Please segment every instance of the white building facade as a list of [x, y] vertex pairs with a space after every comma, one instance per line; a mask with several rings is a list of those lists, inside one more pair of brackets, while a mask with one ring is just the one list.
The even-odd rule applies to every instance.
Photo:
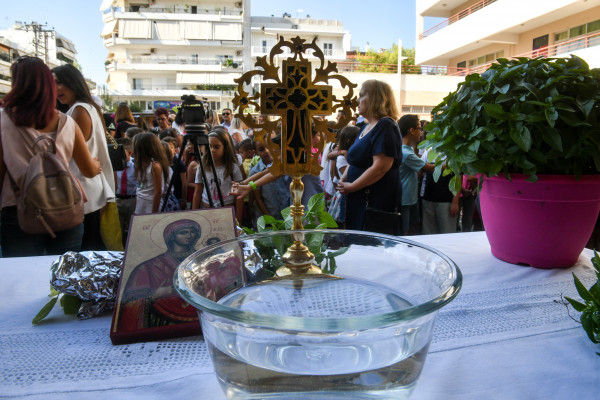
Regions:
[[[551, 57], [575, 54], [583, 58], [593, 67], [600, 67], [600, 0], [416, 0], [417, 39], [416, 46], [416, 63], [445, 66], [459, 74], [484, 71], [496, 58], [547, 56]], [[438, 24], [429, 29], [424, 30], [424, 20], [428, 17], [444, 18]]]
[[[309, 41], [316, 39], [318, 45], [323, 49], [327, 60], [344, 60], [350, 47], [350, 34], [344, 30], [341, 21], [291, 18], [288, 14], [278, 17], [250, 17], [250, 0], [237, 1], [221, 0], [201, 0], [184, 3], [174, 0], [105, 0], [100, 8], [105, 25], [102, 34], [108, 53], [105, 65], [109, 75], [108, 83], [109, 93], [115, 102], [125, 101], [137, 103], [142, 110], [151, 110], [159, 106], [171, 107], [179, 103], [182, 95], [192, 94], [205, 98], [211, 109], [218, 110], [231, 106], [236, 86], [234, 80], [253, 68], [257, 57], [267, 55], [281, 36], [287, 39], [298, 36]], [[287, 58], [286, 53], [276, 59]]]
[[59, 34], [53, 29], [49, 29], [35, 22], [29, 24], [15, 23], [12, 29], [0, 30], [0, 97], [3, 97], [11, 89], [11, 78], [10, 67], [13, 62], [21, 56], [36, 56], [45, 61], [49, 68], [53, 68], [68, 63], [73, 64], [76, 60], [76, 50], [72, 41]]

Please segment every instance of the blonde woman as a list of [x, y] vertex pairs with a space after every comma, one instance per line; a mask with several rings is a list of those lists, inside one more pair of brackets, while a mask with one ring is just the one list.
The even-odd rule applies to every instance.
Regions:
[[115, 134], [115, 138], [120, 138], [125, 136], [125, 133], [128, 128], [136, 126], [136, 122], [134, 116], [133, 116], [129, 107], [126, 103], [120, 103], [117, 108], [115, 115], [115, 120], [117, 124]]
[[229, 129], [229, 133], [232, 139], [235, 146], [247, 137], [245, 131], [247, 129], [246, 125], [242, 122], [240, 118], [234, 117], [231, 122]]
[[387, 83], [376, 80], [369, 80], [364, 82], [360, 89], [358, 101], [358, 112], [366, 118], [369, 123], [363, 127], [354, 143], [347, 152], [348, 167], [345, 171], [338, 185], [338, 189], [346, 198], [346, 229], [363, 230], [363, 222], [367, 199], [366, 192], [368, 188], [368, 196], [369, 206], [379, 210], [393, 212], [397, 203], [397, 196], [402, 196], [399, 187], [399, 168], [402, 158], [402, 138], [396, 122], [398, 114], [395, 97], [391, 88]]

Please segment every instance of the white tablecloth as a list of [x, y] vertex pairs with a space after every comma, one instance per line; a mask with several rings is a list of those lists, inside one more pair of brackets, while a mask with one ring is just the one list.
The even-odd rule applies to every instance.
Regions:
[[[590, 259], [593, 252], [585, 250], [574, 268], [545, 270], [507, 264], [493, 257], [484, 232], [410, 237], [415, 240], [439, 249], [455, 261], [463, 273], [463, 288], [457, 298], [439, 313], [431, 347], [423, 372], [411, 400], [436, 399], [597, 399], [600, 395], [600, 357], [595, 354], [600, 347], [591, 343], [580, 325], [571, 319], [561, 301], [561, 294], [578, 298], [570, 272], [575, 272], [588, 288], [594, 280]], [[31, 326], [31, 320], [48, 300], [50, 264], [56, 257], [0, 259], [0, 398], [45, 399], [165, 399], [225, 399], [215, 378], [205, 344], [200, 337], [118, 346], [111, 345], [108, 334], [112, 315], [81, 321], [63, 314], [58, 305], [40, 326]]]

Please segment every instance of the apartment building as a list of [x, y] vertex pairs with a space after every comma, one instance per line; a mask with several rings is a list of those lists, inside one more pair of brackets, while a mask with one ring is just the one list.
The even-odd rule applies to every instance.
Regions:
[[[253, 69], [257, 57], [267, 55], [280, 37], [289, 38], [299, 36], [309, 41], [316, 39], [317, 43], [323, 50], [327, 60], [344, 60], [346, 51], [350, 50], [350, 34], [344, 30], [341, 21], [293, 18], [287, 13], [281, 16], [250, 17], [250, 1], [204, 0], [182, 2], [173, 0], [106, 0], [102, 3], [101, 10], [105, 24], [102, 34], [108, 53], [105, 65], [109, 73], [108, 88], [114, 101], [137, 102], [141, 110], [151, 110], [159, 106], [171, 107], [180, 103], [181, 95], [192, 94], [205, 98], [212, 109], [220, 109], [233, 106], [231, 102], [236, 87], [233, 81], [247, 71]], [[276, 57], [276, 63], [289, 54], [283, 54]], [[254, 83], [256, 90], [260, 84], [258, 79]]]
[[[575, 54], [583, 58], [593, 67], [600, 67], [600, 0], [416, 0], [417, 37], [416, 48], [416, 63], [422, 65], [434, 65], [445, 66], [451, 74], [464, 75], [485, 70], [495, 59], [502, 57], [507, 58], [521, 56], [531, 57], [544, 56], [551, 57]], [[426, 18], [438, 18], [438, 23], [425, 31], [424, 27]]]
[[68, 63], [72, 64], [75, 62], [77, 53], [73, 42], [65, 37], [59, 34], [53, 29], [48, 29], [44, 26], [35, 22], [28, 24], [18, 22], [10, 29], [0, 30], [0, 97], [3, 97], [11, 89], [11, 79], [10, 66], [18, 57], [26, 55], [31, 56], [36, 56], [44, 60], [49, 67], [52, 68]]
[[162, 105], [178, 104], [182, 94], [193, 94], [206, 98], [210, 103], [211, 108], [219, 109], [230, 104], [233, 92], [233, 79], [239, 77], [250, 59], [248, 52], [244, 51], [244, 30], [250, 28], [249, 0], [240, 1], [228, 0], [192, 1], [183, 2], [174, 0], [104, 0], [101, 6], [104, 28], [101, 34], [108, 52], [105, 64], [109, 75], [108, 83], [109, 91], [115, 101], [137, 102], [143, 110], [150, 110]]

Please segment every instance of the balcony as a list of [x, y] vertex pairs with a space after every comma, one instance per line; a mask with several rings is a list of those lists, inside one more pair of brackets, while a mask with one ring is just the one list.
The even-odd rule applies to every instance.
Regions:
[[[178, 20], [187, 19], [200, 19], [217, 20], [225, 16], [227, 20], [236, 19], [241, 19], [244, 12], [240, 9], [234, 9], [230, 10], [226, 9], [214, 8], [209, 9], [192, 6], [181, 6], [175, 5], [170, 7], [138, 7], [132, 6], [124, 8], [120, 7], [112, 7], [105, 10], [103, 16], [103, 21], [107, 22], [117, 18], [136, 18], [145, 17], [144, 14], [162, 14], [161, 18]], [[152, 16], [147, 16], [147, 18], [152, 18]]]
[[158, 70], [165, 71], [182, 71], [231, 72], [242, 72], [244, 65], [242, 59], [203, 58], [191, 56], [138, 56], [136, 57], [129, 57], [124, 60], [116, 60], [109, 62], [106, 66], [107, 71], [112, 71], [119, 70], [124, 71], [133, 70], [138, 71], [143, 70], [154, 71]]
[[482, 0], [477, 3], [465, 9], [443, 21], [435, 26], [431, 28], [419, 35], [419, 39], [422, 39], [458, 21], [475, 12], [480, 10], [497, 1], [498, 0]]
[[[324, 55], [326, 59], [335, 59], [337, 60], [346, 58], [346, 52], [341, 49], [322, 49]], [[253, 57], [269, 55], [271, 51], [274, 46], [251, 46], [251, 53]], [[290, 56], [291, 52], [289, 48], [282, 48], [283, 53], [277, 55], [277, 57], [282, 58], [286, 58]], [[308, 49], [305, 54], [305, 57], [310, 58], [315, 58], [314, 53], [312, 49]]]
[[[558, 43], [525, 53], [519, 54], [509, 58], [514, 58], [525, 57], [529, 58], [544, 57], [567, 57], [571, 54], [577, 55], [577, 52], [598, 46], [600, 46], [600, 31], [589, 35], [576, 38], [571, 40]], [[488, 69], [491, 66], [492, 62], [469, 68], [448, 68], [448, 75], [461, 76], [465, 76], [474, 73], [481, 73]]]
[[235, 91], [221, 90], [215, 90], [195, 89], [195, 85], [188, 85], [184, 86], [180, 85], [143, 85], [140, 87], [133, 88], [133, 84], [128, 84], [127, 88], [111, 89], [109, 90], [109, 94], [114, 97], [137, 98], [179, 98], [183, 95], [193, 95], [210, 98], [232, 97], [235, 93]]

